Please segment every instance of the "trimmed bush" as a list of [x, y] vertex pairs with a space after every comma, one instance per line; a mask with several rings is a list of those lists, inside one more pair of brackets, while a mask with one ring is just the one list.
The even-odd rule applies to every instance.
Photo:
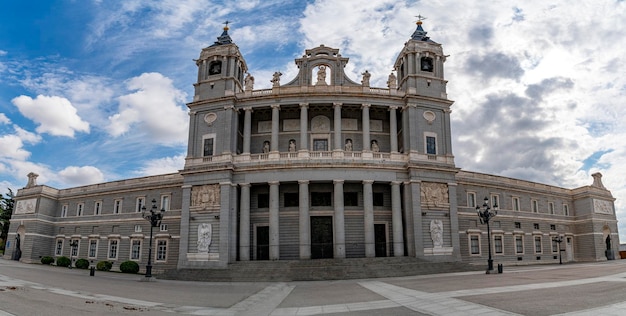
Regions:
[[81, 269], [88, 269], [89, 265], [90, 265], [88, 260], [86, 259], [80, 258], [82, 259], [78, 259], [75, 263], [75, 267]]
[[71, 263], [71, 260], [67, 257], [63, 256], [56, 258], [56, 265], [62, 267], [69, 267]]
[[124, 273], [129, 273], [133, 274], [138, 273], [139, 270], [139, 266], [137, 262], [133, 261], [126, 261], [120, 264], [120, 271]]
[[96, 269], [99, 271], [110, 271], [112, 267], [113, 263], [109, 261], [101, 261], [97, 263]]
[[41, 263], [45, 265], [49, 265], [53, 263], [54, 263], [55, 259], [53, 257], [47, 256], [45, 256], [41, 258]]

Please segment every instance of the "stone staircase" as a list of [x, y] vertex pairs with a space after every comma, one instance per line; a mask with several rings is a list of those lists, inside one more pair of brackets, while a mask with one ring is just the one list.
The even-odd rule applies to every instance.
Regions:
[[227, 282], [295, 281], [331, 280], [348, 279], [358, 279], [407, 276], [469, 271], [478, 271], [486, 269], [483, 265], [478, 266], [460, 262], [431, 262], [409, 257], [388, 257], [384, 258], [323, 259], [291, 261], [287, 260], [273, 261], [256, 261], [238, 262], [229, 264], [227, 269], [177, 269], [168, 270], [156, 277], [166, 279], [198, 281]]

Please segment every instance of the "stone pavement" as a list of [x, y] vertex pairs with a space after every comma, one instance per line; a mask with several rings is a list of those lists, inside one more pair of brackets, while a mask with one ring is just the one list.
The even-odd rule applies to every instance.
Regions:
[[97, 271], [95, 277], [89, 277], [89, 271], [19, 263], [0, 259], [0, 315], [100, 315], [121, 314], [168, 315], [172, 313], [194, 315], [572, 315], [626, 315], [626, 260], [576, 264], [506, 267], [503, 274], [486, 275], [482, 272], [468, 272], [394, 278], [332, 281], [288, 282], [194, 282], [163, 280], [152, 282], [138, 282], [143, 276]]

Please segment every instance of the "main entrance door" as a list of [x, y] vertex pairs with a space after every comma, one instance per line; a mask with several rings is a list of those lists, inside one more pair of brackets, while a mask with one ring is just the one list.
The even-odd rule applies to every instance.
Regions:
[[333, 258], [333, 231], [332, 216], [312, 216], [310, 221], [311, 229], [311, 255], [312, 259], [329, 258]]
[[386, 225], [384, 224], [376, 224], [374, 225], [375, 235], [375, 256], [378, 257], [386, 257], [387, 255], [387, 246], [386, 229]]
[[256, 239], [257, 243], [256, 256], [256, 260], [269, 260], [269, 226], [256, 226]]

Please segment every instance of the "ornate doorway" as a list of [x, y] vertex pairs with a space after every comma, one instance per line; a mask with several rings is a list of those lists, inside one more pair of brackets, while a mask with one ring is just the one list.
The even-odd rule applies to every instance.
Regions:
[[312, 216], [310, 221], [311, 229], [311, 259], [333, 258], [333, 225], [331, 216]]

